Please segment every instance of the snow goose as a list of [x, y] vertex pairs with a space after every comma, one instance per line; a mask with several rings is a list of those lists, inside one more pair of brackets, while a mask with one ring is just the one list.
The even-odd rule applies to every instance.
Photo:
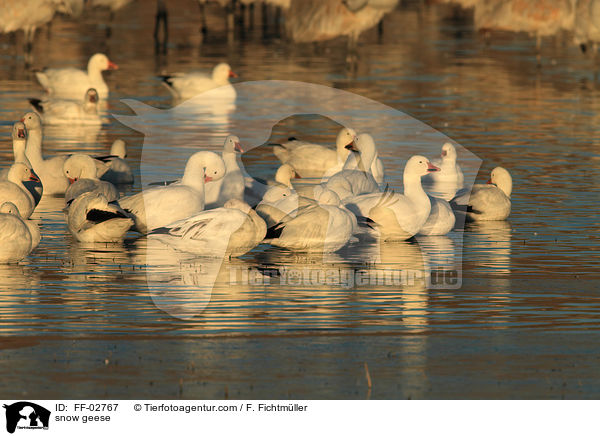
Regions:
[[[32, 231], [35, 232], [36, 224], [31, 221], [29, 227], [20, 215], [17, 206], [10, 202], [4, 202], [0, 207], [0, 263], [15, 263], [21, 260], [25, 257], [35, 248], [33, 244]], [[35, 237], [39, 239], [39, 229]]]
[[[31, 169], [31, 165], [25, 154], [26, 146], [26, 131], [24, 123], [20, 122], [13, 123], [12, 134], [12, 140], [14, 160], [15, 163], [19, 162], [23, 162]], [[7, 180], [8, 174], [10, 168], [5, 168], [0, 171], [0, 180]]]
[[383, 193], [373, 193], [352, 198], [345, 203], [347, 208], [355, 214], [364, 223], [374, 230], [373, 235], [385, 241], [398, 241], [405, 240], [417, 234], [429, 217], [431, 209], [431, 203], [421, 184], [421, 177], [433, 171], [440, 170], [431, 164], [427, 158], [417, 155], [410, 158], [405, 167], [403, 175], [404, 189], [404, 195], [387, 190]]
[[99, 178], [114, 184], [131, 184], [134, 182], [134, 178], [132, 170], [124, 159], [127, 157], [126, 144], [123, 140], [118, 139], [113, 142], [108, 156], [94, 156]]
[[429, 196], [429, 199], [431, 203], [431, 209], [427, 220], [418, 232], [420, 235], [435, 236], [440, 236], [445, 235], [452, 230], [456, 221], [454, 213], [450, 205], [446, 200]]
[[70, 184], [63, 172], [63, 164], [69, 155], [56, 156], [49, 159], [44, 159], [42, 153], [42, 127], [40, 118], [35, 112], [28, 112], [21, 121], [25, 124], [27, 131], [27, 136], [26, 155], [32, 166], [35, 173], [39, 178], [43, 186], [43, 193], [49, 195], [63, 195]]
[[236, 91], [230, 83], [229, 78], [238, 77], [227, 63], [220, 63], [213, 68], [211, 76], [201, 72], [179, 73], [171, 75], [161, 76], [164, 84], [176, 99], [189, 99], [211, 89], [220, 88], [218, 93], [213, 95], [218, 98], [229, 100], [235, 100], [236, 96]]
[[79, 99], [83, 95], [91, 88], [95, 89], [101, 99], [106, 99], [109, 94], [109, 89], [102, 75], [102, 71], [107, 70], [115, 70], [119, 67], [109, 60], [105, 54], [98, 53], [91, 56], [88, 62], [87, 71], [72, 68], [56, 69], [47, 69], [36, 72], [36, 76], [42, 87], [50, 93], [58, 97], [62, 97]]
[[86, 92], [82, 102], [72, 100], [52, 98], [45, 101], [38, 99], [29, 99], [29, 102], [33, 108], [40, 116], [44, 124], [51, 125], [69, 124], [74, 125], [100, 125], [102, 122], [98, 112], [98, 93], [94, 88], [90, 88]]
[[27, 188], [23, 185], [23, 181], [40, 181], [26, 164], [20, 162], [12, 165], [8, 174], [8, 180], [4, 181], [0, 181], [0, 203], [9, 202], [13, 203], [18, 209], [21, 217], [28, 219], [31, 215], [36, 205], [34, 198]]
[[70, 183], [70, 185], [65, 193], [65, 203], [68, 205], [77, 197], [86, 192], [97, 192], [102, 193], [109, 202], [113, 202], [119, 199], [119, 194], [115, 186], [109, 182], [99, 180], [97, 176], [97, 169], [93, 158], [84, 154], [72, 154], [65, 162], [63, 166], [63, 170]]
[[265, 221], [268, 227], [272, 227], [281, 222], [283, 218], [297, 210], [300, 206], [298, 194], [290, 188], [283, 186], [273, 186], [266, 192], [261, 202], [256, 207], [256, 211]]
[[244, 177], [245, 188], [244, 191], [244, 197], [250, 205], [260, 203], [269, 189], [274, 186], [285, 187], [292, 189], [293, 187], [291, 180], [294, 178], [301, 178], [290, 164], [282, 164], [276, 172], [274, 181], [271, 180], [265, 181], [261, 179], [255, 179], [249, 176]]
[[506, 219], [510, 215], [511, 207], [512, 179], [509, 172], [502, 167], [497, 167], [492, 170], [490, 179], [487, 184], [474, 184], [469, 194], [466, 189], [459, 193], [451, 202], [453, 209], [460, 213], [466, 213], [466, 221], [501, 221]]
[[156, 229], [151, 232], [150, 236], [156, 238], [162, 242], [178, 250], [192, 253], [204, 257], [241, 256], [254, 248], [264, 239], [267, 230], [265, 222], [249, 205], [238, 199], [229, 199], [223, 207], [204, 211], [190, 217]]
[[336, 193], [343, 202], [354, 196], [377, 192], [379, 187], [372, 174], [370, 169], [375, 155], [375, 146], [372, 137], [368, 134], [360, 134], [354, 143], [347, 145], [348, 149], [360, 153], [356, 165], [356, 169], [344, 169], [331, 177], [327, 182], [325, 186]]
[[350, 152], [346, 147], [354, 143], [356, 136], [356, 132], [350, 128], [345, 127], [341, 129], [336, 138], [336, 146], [335, 150], [323, 145], [298, 140], [295, 138], [289, 138], [287, 142], [280, 144], [271, 144], [274, 146], [273, 151], [276, 156], [282, 163], [291, 165], [300, 176], [304, 178], [319, 178], [323, 177], [327, 174], [332, 175], [341, 170]]
[[133, 224], [133, 220], [117, 205], [109, 203], [106, 197], [101, 192], [86, 192], [73, 200], [68, 210], [67, 217], [67, 226], [72, 235], [80, 242], [117, 242], [122, 241], [126, 234]]
[[353, 220], [349, 211], [344, 208], [340, 207], [340, 199], [332, 190], [326, 190], [318, 198], [318, 204], [303, 208], [293, 217], [289, 215], [280, 223], [268, 229], [265, 241], [277, 246], [296, 251], [316, 251], [325, 253], [337, 251], [349, 242], [353, 232]]
[[135, 227], [141, 233], [146, 233], [151, 230], [194, 215], [202, 211], [205, 205], [205, 183], [221, 179], [225, 173], [225, 166], [222, 158], [213, 152], [201, 151], [192, 155], [187, 162], [182, 180], [167, 186], [160, 186], [152, 187], [132, 196], [123, 198], [119, 202], [122, 207], [134, 217]]
[[443, 145], [441, 151], [441, 158], [435, 159], [431, 162], [436, 166], [440, 168], [440, 172], [433, 172], [427, 176], [426, 181], [430, 181], [435, 185], [447, 185], [455, 190], [455, 192], [463, 187], [464, 177], [460, 166], [457, 162], [457, 153], [453, 144], [448, 142]]
[[209, 209], [223, 206], [227, 201], [234, 198], [240, 200], [244, 200], [244, 178], [237, 160], [237, 152], [242, 153], [243, 149], [237, 136], [228, 136], [225, 141], [222, 153], [222, 158], [225, 165], [225, 176], [219, 180], [211, 182], [205, 186], [205, 208]]

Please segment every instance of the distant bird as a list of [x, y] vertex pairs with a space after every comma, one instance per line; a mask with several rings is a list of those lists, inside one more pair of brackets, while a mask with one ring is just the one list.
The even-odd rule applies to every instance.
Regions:
[[78, 102], [70, 99], [51, 98], [44, 101], [43, 100], [31, 98], [29, 102], [33, 108], [40, 116], [44, 124], [51, 125], [67, 124], [74, 125], [98, 125], [102, 122], [98, 112], [98, 103], [99, 97], [97, 92], [94, 88], [90, 88], [86, 92], [82, 101]]
[[131, 219], [125, 211], [115, 204], [109, 203], [107, 199], [102, 193], [96, 192], [86, 192], [74, 199], [68, 210], [67, 217], [67, 225], [70, 232], [78, 241], [85, 242], [118, 242], [123, 240], [127, 232], [133, 224], [133, 219]]
[[585, 54], [589, 45], [592, 44], [592, 56], [596, 55], [598, 42], [600, 42], [600, 0], [577, 0], [577, 4], [575, 17], [574, 34], [574, 41]]
[[[126, 144], [123, 140], [118, 139], [113, 142], [110, 150], [110, 154], [106, 156], [94, 156], [97, 166], [98, 174], [101, 180], [105, 180], [114, 184], [131, 184], [134, 182], [134, 178], [132, 170], [124, 159], [127, 157]], [[102, 162], [101, 164], [97, 162]]]
[[160, 76], [164, 84], [176, 99], [189, 99], [209, 90], [220, 88], [218, 92], [212, 95], [220, 99], [229, 100], [235, 100], [236, 96], [236, 91], [230, 83], [228, 79], [238, 77], [227, 63], [220, 63], [214, 67], [211, 74], [200, 72], [178, 73]]
[[393, 10], [397, 6], [398, 0], [292, 0], [290, 8], [287, 10], [285, 23], [288, 34], [293, 42], [315, 42], [329, 40], [341, 36], [348, 36], [348, 46], [350, 50], [354, 50], [361, 33], [375, 26], [381, 21], [385, 14]]
[[39, 82], [48, 93], [57, 97], [73, 98], [78, 99], [86, 93], [90, 88], [94, 88], [102, 100], [108, 98], [109, 93], [109, 89], [102, 75], [102, 71], [119, 69], [117, 65], [108, 59], [105, 54], [97, 53], [88, 60], [87, 71], [73, 68], [53, 69], [46, 69], [36, 72], [36, 76]]
[[21, 260], [25, 257], [38, 245], [41, 238], [39, 230], [34, 222], [24, 219], [20, 216], [18, 208], [12, 202], [4, 202], [0, 207], [0, 263], [15, 263]]
[[466, 221], [499, 221], [504, 220], [510, 215], [511, 207], [512, 179], [509, 172], [502, 167], [497, 167], [492, 170], [490, 179], [487, 184], [477, 184], [473, 186], [470, 192], [466, 189], [459, 193], [451, 202], [452, 208], [460, 214], [466, 214]]

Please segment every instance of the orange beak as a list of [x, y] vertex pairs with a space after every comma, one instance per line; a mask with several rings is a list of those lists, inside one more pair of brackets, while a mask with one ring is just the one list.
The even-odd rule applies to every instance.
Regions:
[[25, 132], [24, 129], [18, 129], [17, 135], [18, 133], [18, 138], [24, 138], [22, 139], [26, 138]]
[[211, 181], [213, 180], [212, 177], [208, 176], [205, 176], [204, 178], [204, 182], [206, 183]]
[[244, 151], [241, 144], [242, 143], [236, 142], [234, 145], [235, 150], [239, 151], [237, 152], [243, 153]]
[[236, 73], [231, 70], [229, 72], [229, 77], [232, 78], [236, 78], [239, 76]]
[[491, 180], [491, 179], [487, 181], [487, 184], [493, 184]]
[[75, 178], [68, 178], [70, 184], [72, 184], [78, 180]]
[[40, 181], [36, 174], [32, 171], [30, 175], [30, 176], [29, 180], [31, 181], [40, 182]]
[[431, 164], [431, 162], [428, 162], [427, 172], [441, 171], [439, 170], [441, 169]]
[[117, 70], [119, 69], [118, 65], [114, 63], [111, 61], [109, 61], [108, 64], [108, 69], [111, 70]]
[[441, 154], [442, 157], [447, 155], [447, 151], [445, 150], [443, 150]]

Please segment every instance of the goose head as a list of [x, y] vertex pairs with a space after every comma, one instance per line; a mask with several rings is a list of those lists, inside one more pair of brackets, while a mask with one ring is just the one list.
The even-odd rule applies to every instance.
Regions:
[[80, 179], [97, 179], [97, 169], [94, 161], [90, 156], [83, 154], [74, 154], [65, 161], [63, 165], [63, 172], [71, 184]]
[[25, 163], [19, 162], [12, 165], [9, 170], [7, 179], [11, 182], [16, 184], [20, 184], [24, 181], [34, 181], [39, 182], [39, 179], [33, 171]]
[[12, 135], [13, 142], [21, 140], [22, 141], [26, 140], [26, 136], [27, 137], [25, 124], [20, 121], [13, 124]]
[[364, 133], [359, 135], [353, 143], [347, 145], [345, 148], [360, 154], [360, 162], [357, 168], [365, 172], [369, 172], [372, 164], [376, 156], [376, 149], [374, 141], [371, 135]]
[[275, 175], [275, 181], [282, 184], [288, 186], [286, 187], [292, 188], [291, 178], [301, 178], [296, 172], [292, 166], [288, 164], [282, 164], [278, 169]]
[[120, 139], [116, 139], [111, 146], [110, 153], [112, 156], [116, 156], [122, 159], [123, 159], [127, 156], [126, 149], [126, 142]]
[[281, 200], [286, 200], [290, 198], [297, 198], [297, 193], [288, 187], [278, 186], [273, 186], [267, 190], [262, 199], [261, 203], [275, 203]]
[[106, 55], [101, 53], [97, 53], [92, 56], [91, 57], [88, 62], [88, 71], [118, 70], [118, 65], [110, 61]]
[[319, 204], [324, 205], [341, 206], [341, 201], [337, 193], [331, 190], [326, 188], [322, 188], [322, 189], [318, 191], [315, 188], [315, 199]]
[[510, 174], [507, 170], [502, 167], [497, 167], [492, 170], [490, 179], [487, 184], [493, 184], [497, 186], [507, 197], [510, 197], [512, 192], [512, 178]]
[[229, 78], [234, 78], [239, 77], [232, 70], [230, 66], [226, 63], [219, 63], [213, 68], [212, 77], [215, 82], [221, 84], [225, 84], [229, 83]]
[[17, 207], [14, 203], [10, 202], [4, 202], [0, 207], [0, 213], [7, 214], [15, 215], [19, 217], [20, 217], [20, 213]]
[[415, 155], [408, 160], [404, 170], [404, 175], [405, 179], [408, 177], [412, 179], [417, 178], [419, 179], [423, 176], [429, 173], [433, 172], [440, 171], [439, 167], [435, 166], [430, 162], [428, 158], [420, 155]]
[[445, 162], [456, 162], [456, 149], [451, 143], [447, 142], [442, 146], [442, 161]]
[[223, 151], [225, 153], [234, 153], [236, 152], [243, 153], [243, 149], [238, 136], [230, 135], [225, 139]]
[[336, 138], [336, 148], [338, 151], [338, 155], [346, 157], [348, 154], [349, 147], [353, 146], [357, 136], [355, 131], [353, 129], [346, 127], [341, 129]]
[[40, 130], [42, 125], [41, 119], [39, 115], [34, 112], [27, 112], [20, 121], [24, 124], [28, 132], [35, 130]]
[[195, 152], [188, 160], [183, 176], [182, 183], [189, 186], [194, 186], [198, 187], [201, 184], [219, 180], [223, 178], [226, 172], [224, 163], [222, 158], [214, 152], [206, 151]]

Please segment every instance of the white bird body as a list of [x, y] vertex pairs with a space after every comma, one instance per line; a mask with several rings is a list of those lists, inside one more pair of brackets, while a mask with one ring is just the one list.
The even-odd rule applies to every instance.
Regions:
[[150, 236], [178, 250], [192, 253], [205, 257], [241, 256], [256, 247], [264, 238], [267, 230], [265, 223], [249, 205], [237, 199], [233, 199], [226, 202], [224, 207], [203, 211], [198, 214], [151, 231]]
[[[27, 225], [20, 215], [18, 209], [13, 203], [5, 202], [0, 207], [0, 263], [4, 264], [9, 263], [15, 263], [21, 260], [29, 254], [34, 248], [32, 235], [31, 231], [35, 232], [35, 223], [31, 222], [31, 226]], [[35, 238], [39, 238], [39, 229], [36, 234]]]
[[42, 71], [36, 72], [36, 76], [39, 82], [48, 93], [57, 97], [61, 97], [79, 99], [91, 88], [95, 89], [102, 100], [108, 98], [109, 93], [109, 89], [102, 75], [102, 71], [112, 69], [118, 69], [118, 66], [109, 60], [105, 54], [97, 53], [90, 58], [88, 62], [87, 71], [74, 68], [54, 69], [47, 69]]
[[[31, 164], [26, 156], [26, 149], [27, 137], [24, 123], [20, 122], [14, 123], [12, 131], [12, 143], [13, 147], [14, 163], [20, 162], [25, 163], [31, 170], [32, 168]], [[0, 180], [7, 180], [10, 167], [0, 170]]]
[[101, 7], [108, 8], [113, 13], [121, 9], [131, 3], [134, 0], [91, 0], [91, 7]]
[[429, 199], [431, 203], [431, 209], [428, 217], [424, 225], [420, 229], [418, 233], [422, 235], [435, 236], [440, 236], [445, 235], [453, 229], [456, 219], [455, 215], [450, 205], [446, 200], [429, 196]]
[[183, 178], [180, 182], [165, 186], [152, 187], [132, 196], [123, 198], [119, 202], [124, 210], [133, 216], [136, 229], [141, 233], [145, 233], [156, 228], [165, 226], [176, 221], [190, 217], [202, 211], [205, 205], [205, 183], [222, 178], [225, 173], [225, 167], [222, 158], [213, 152], [201, 151], [191, 156], [187, 162]]
[[385, 241], [398, 241], [405, 240], [417, 234], [426, 222], [430, 214], [431, 208], [431, 203], [421, 184], [421, 177], [431, 171], [438, 171], [437, 167], [433, 166], [424, 156], [413, 156], [408, 161], [404, 170], [404, 195], [392, 192], [376, 193], [358, 196], [345, 202], [346, 207], [358, 216], [360, 221], [366, 219], [367, 224], [374, 230], [373, 235]]
[[114, 204], [110, 204], [104, 195], [98, 192], [86, 192], [74, 199], [68, 210], [67, 219], [67, 225], [72, 235], [80, 242], [118, 242], [123, 240], [127, 232], [133, 224], [133, 220], [118, 206]]
[[24, 163], [20, 162], [12, 165], [8, 174], [8, 180], [0, 181], [0, 204], [7, 202], [13, 203], [17, 208], [21, 217], [25, 219], [29, 218], [36, 206], [35, 200], [32, 195], [23, 184], [23, 181], [39, 181], [32, 172]]
[[113, 184], [132, 184], [134, 180], [133, 172], [125, 160], [126, 154], [126, 145], [124, 141], [120, 139], [116, 139], [112, 144], [109, 156], [95, 157], [98, 175], [101, 179], [109, 182]]
[[70, 184], [65, 193], [65, 203], [68, 205], [76, 198], [86, 192], [97, 192], [103, 194], [109, 203], [119, 200], [119, 193], [114, 185], [106, 181], [98, 180], [96, 166], [93, 158], [84, 154], [74, 154], [65, 161], [63, 168], [63, 172], [68, 179]]
[[457, 162], [457, 155], [455, 147], [451, 143], [447, 142], [442, 147], [441, 158], [439, 158], [432, 160], [432, 164], [440, 168], [440, 171], [430, 173], [426, 177], [437, 184], [450, 184], [457, 187], [455, 189], [462, 189], [464, 182], [464, 176], [459, 164]]
[[244, 193], [245, 185], [244, 178], [237, 159], [237, 152], [243, 152], [238, 136], [228, 136], [225, 141], [222, 156], [223, 161], [225, 165], [225, 177], [205, 185], [205, 208], [210, 209], [218, 207], [223, 207], [227, 201], [231, 199], [244, 200]]
[[87, 91], [82, 101], [76, 101], [68, 99], [56, 98], [50, 98], [44, 101], [37, 99], [29, 99], [30, 103], [36, 112], [42, 119], [43, 124], [52, 125], [70, 124], [71, 125], [100, 125], [102, 122], [98, 112], [98, 94], [94, 88], [87, 90]]
[[229, 81], [229, 77], [237, 77], [228, 64], [224, 63], [220, 63], [214, 67], [210, 75], [202, 72], [178, 73], [163, 77], [163, 82], [176, 99], [189, 99], [207, 91], [218, 88], [218, 91], [212, 92], [210, 97], [225, 100], [235, 100], [237, 95], [235, 90]]
[[39, 117], [36, 113], [30, 112], [24, 115], [23, 121], [27, 129], [27, 138], [26, 155], [32, 166], [35, 173], [39, 178], [43, 186], [43, 192], [47, 195], [63, 195], [70, 184], [68, 180], [63, 173], [63, 167], [64, 163], [68, 157], [67, 155], [58, 156], [48, 159], [44, 159], [42, 153], [42, 132], [41, 121]]
[[497, 167], [492, 170], [490, 181], [486, 185], [480, 184], [473, 185], [471, 192], [459, 192], [451, 203], [454, 209], [459, 211], [466, 206], [466, 221], [499, 221], [504, 220], [510, 215], [511, 207], [512, 179], [508, 171], [501, 167]]
[[252, 205], [259, 203], [262, 201], [266, 193], [271, 188], [276, 186], [290, 188], [288, 189], [293, 189], [292, 178], [299, 177], [291, 165], [287, 164], [282, 164], [276, 172], [274, 181], [269, 180], [265, 183], [248, 176], [244, 178], [245, 187], [244, 192], [244, 196], [247, 202]]

